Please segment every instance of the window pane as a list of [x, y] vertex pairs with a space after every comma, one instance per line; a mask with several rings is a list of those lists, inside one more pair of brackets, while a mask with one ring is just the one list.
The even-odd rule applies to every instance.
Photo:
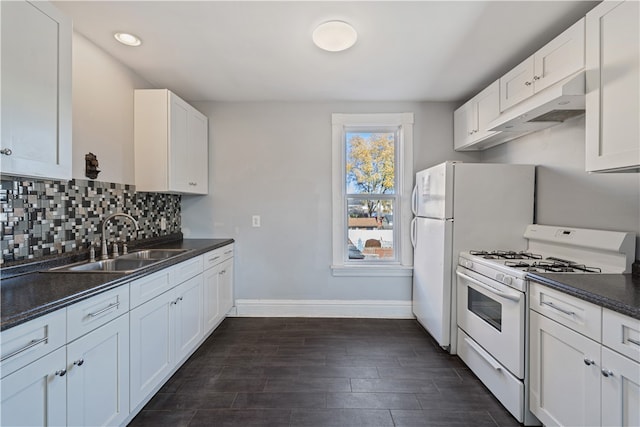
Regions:
[[349, 198], [347, 218], [348, 228], [348, 260], [394, 260], [395, 256], [395, 249], [393, 219], [393, 210], [394, 200], [361, 199]]
[[378, 133], [366, 132], [346, 132], [346, 185], [348, 194], [393, 194], [395, 190], [395, 132], [382, 132]]

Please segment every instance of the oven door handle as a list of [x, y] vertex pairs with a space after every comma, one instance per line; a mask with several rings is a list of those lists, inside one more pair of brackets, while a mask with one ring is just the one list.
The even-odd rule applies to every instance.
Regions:
[[493, 287], [483, 283], [469, 276], [458, 271], [455, 272], [459, 277], [469, 281], [479, 286], [488, 291], [501, 297], [515, 302], [519, 302], [521, 298], [520, 295], [517, 296], [505, 293]]
[[471, 339], [468, 337], [464, 337], [464, 340], [472, 350], [473, 350], [492, 367], [495, 371], [501, 371], [502, 367], [501, 365], [493, 360], [492, 359], [487, 352]]

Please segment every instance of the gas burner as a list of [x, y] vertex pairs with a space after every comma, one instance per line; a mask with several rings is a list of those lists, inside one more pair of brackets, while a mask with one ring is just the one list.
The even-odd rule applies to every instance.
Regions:
[[575, 272], [597, 273], [601, 273], [601, 269], [597, 267], [591, 267], [571, 261], [551, 257], [546, 259], [548, 260], [534, 262], [527, 271], [534, 272], [552, 272], [556, 273]]
[[510, 260], [533, 259], [542, 259], [542, 256], [540, 255], [522, 251], [521, 252], [500, 250], [491, 251], [477, 250], [473, 250], [469, 253], [475, 256], [479, 256], [485, 259], [503, 259]]
[[518, 268], [529, 268], [530, 266], [530, 264], [526, 262], [522, 261], [507, 261], [503, 264], [507, 267]]

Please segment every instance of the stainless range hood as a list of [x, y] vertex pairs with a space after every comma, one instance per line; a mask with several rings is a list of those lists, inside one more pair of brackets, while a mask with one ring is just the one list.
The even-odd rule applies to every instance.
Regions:
[[537, 93], [518, 104], [505, 111], [495, 120], [489, 124], [489, 130], [494, 131], [529, 133], [550, 127], [561, 123], [570, 118], [585, 114], [585, 72], [583, 71], [555, 84]]

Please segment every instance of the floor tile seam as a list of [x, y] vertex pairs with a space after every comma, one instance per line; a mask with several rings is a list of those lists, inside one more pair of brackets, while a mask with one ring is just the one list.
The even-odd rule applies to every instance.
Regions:
[[240, 392], [235, 392], [235, 395], [233, 399], [229, 408], [229, 409], [233, 409], [234, 407], [234, 405], [238, 397], [239, 393]]
[[187, 425], [187, 427], [189, 426], [194, 419], [197, 414], [198, 410], [196, 410], [198, 409], [194, 410], [186, 425]]
[[489, 411], [486, 411], [489, 416], [491, 419], [496, 425], [496, 427], [500, 427], [500, 424], [498, 422]]

